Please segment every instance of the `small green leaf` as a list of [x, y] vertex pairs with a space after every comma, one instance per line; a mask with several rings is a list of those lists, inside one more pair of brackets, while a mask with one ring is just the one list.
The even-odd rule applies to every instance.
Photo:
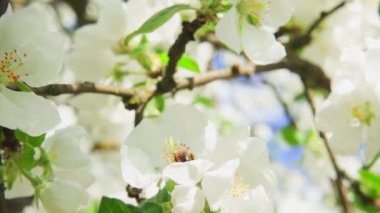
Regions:
[[209, 108], [213, 108], [215, 105], [214, 101], [213, 100], [206, 97], [200, 96], [198, 96], [194, 101], [193, 103], [195, 104], [199, 104], [205, 106]]
[[102, 197], [98, 213], [143, 213], [140, 209], [136, 207], [129, 204], [125, 204], [123, 201], [117, 199], [105, 197]]
[[162, 95], [158, 95], [160, 96], [156, 96], [148, 103], [144, 112], [144, 116], [147, 117], [154, 117], [158, 116], [164, 111], [165, 105], [165, 97]]
[[164, 213], [163, 209], [160, 204], [153, 202], [144, 202], [140, 209], [141, 209], [141, 212], [146, 213]]
[[13, 161], [6, 160], [3, 166], [3, 174], [4, 176], [7, 189], [11, 189], [13, 185], [14, 182], [19, 175], [20, 173], [17, 167]]
[[142, 82], [138, 82], [133, 85], [133, 88], [138, 88], [146, 86], [147, 82], [145, 81], [140, 81]]
[[176, 185], [176, 183], [174, 181], [170, 180], [169, 179], [166, 183], [165, 188], [169, 191], [167, 192], [172, 192], [174, 189]]
[[178, 62], [178, 66], [182, 68], [186, 69], [195, 73], [200, 73], [200, 69], [198, 63], [192, 58], [188, 56], [184, 55], [183, 55]]
[[363, 169], [359, 171], [360, 177], [360, 181], [362, 190], [366, 193], [365, 194], [372, 198], [380, 198], [380, 175], [375, 173], [371, 171], [365, 170], [364, 171]]
[[19, 170], [23, 170], [30, 171], [33, 167], [34, 169], [35, 163], [34, 156], [35, 152], [33, 147], [32, 146], [28, 144], [24, 144], [22, 148], [22, 151], [12, 156], [12, 160], [14, 161], [17, 166]]
[[302, 132], [296, 129], [296, 128], [292, 126], [288, 126], [284, 128], [283, 128], [280, 134], [281, 136], [289, 145], [294, 146], [298, 146], [304, 144], [307, 140], [307, 133]]
[[[189, 71], [196, 73], [200, 73], [200, 69], [198, 64], [195, 59], [191, 58], [191, 57], [186, 55], [182, 55], [182, 56], [178, 62], [178, 67], [183, 68]], [[161, 63], [165, 66], [168, 64], [169, 60], [169, 56], [165, 53], [164, 53], [160, 55], [160, 57]]]
[[126, 45], [128, 45], [129, 41], [139, 34], [143, 34], [152, 32], [168, 21], [168, 20], [178, 12], [185, 10], [191, 9], [193, 8], [188, 5], [184, 4], [178, 4], [164, 9], [155, 14], [142, 24], [137, 30], [133, 32], [125, 38], [124, 43]]
[[43, 134], [39, 136], [31, 136], [25, 133], [20, 130], [16, 130], [15, 133], [15, 138], [25, 143], [32, 145], [33, 147], [37, 147], [41, 146], [41, 145], [45, 139], [45, 134]]
[[224, 13], [230, 10], [233, 6], [233, 5], [229, 3], [227, 4], [222, 4], [216, 7], [214, 10], [216, 13]]

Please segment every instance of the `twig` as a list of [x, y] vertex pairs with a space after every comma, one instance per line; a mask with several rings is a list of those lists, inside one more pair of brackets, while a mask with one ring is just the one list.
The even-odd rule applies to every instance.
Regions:
[[[334, 181], [343, 210], [344, 213], [351, 213], [353, 212], [352, 207], [347, 196], [347, 191], [343, 184], [343, 181], [345, 177], [345, 175], [344, 171], [340, 168], [338, 164], [334, 153], [329, 144], [327, 137], [325, 133], [319, 130], [319, 134], [323, 142], [328, 154], [336, 174], [336, 179], [335, 177]], [[315, 101], [313, 97], [312, 92], [308, 87], [308, 85], [304, 82], [306, 98], [309, 104], [311, 109], [314, 116], [316, 115], [316, 106]]]
[[279, 102], [280, 102], [283, 107], [284, 110], [286, 114], [290, 120], [290, 125], [295, 128], [297, 129], [297, 127], [296, 123], [293, 118], [290, 112], [289, 106], [288, 105], [282, 97], [281, 93], [278, 90], [272, 83], [264, 79], [262, 82], [271, 88], [275, 95], [275, 96]]
[[63, 94], [72, 94], [91, 93], [106, 94], [124, 97], [131, 97], [135, 94], [135, 90], [131, 89], [122, 89], [124, 88], [110, 86], [100, 85], [88, 82], [83, 82], [85, 83], [67, 84], [52, 84], [40, 87], [35, 87], [31, 89], [36, 93], [36, 94], [44, 96], [57, 96]]
[[169, 55], [169, 61], [165, 71], [163, 79], [157, 84], [157, 89], [156, 93], [160, 93], [161, 94], [169, 91], [175, 87], [174, 75], [176, 71], [178, 62], [185, 51], [186, 46], [190, 41], [194, 40], [194, 34], [200, 27], [206, 23], [206, 18], [200, 15], [198, 15], [196, 19], [190, 23], [188, 22], [184, 22], [181, 34], [178, 37], [174, 43], [169, 50], [168, 57]]
[[363, 166], [363, 168], [369, 170], [377, 161], [380, 157], [380, 151], [378, 151], [372, 160], [368, 163]]
[[307, 45], [311, 42], [312, 38], [312, 33], [313, 33], [315, 29], [317, 29], [324, 20], [328, 17], [333, 14], [341, 8], [347, 3], [347, 0], [343, 0], [335, 6], [329, 10], [325, 11], [320, 14], [320, 17], [311, 24], [304, 34], [294, 39], [289, 45], [290, 48], [293, 49], [297, 49], [303, 47]]

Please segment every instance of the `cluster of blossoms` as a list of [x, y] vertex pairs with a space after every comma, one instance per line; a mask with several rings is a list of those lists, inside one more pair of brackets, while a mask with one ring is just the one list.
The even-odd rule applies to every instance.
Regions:
[[[352, 186], [351, 196], [378, 210], [380, 197], [378, 166], [374, 164], [380, 156], [380, 146], [377, 140], [380, 132], [380, 62], [380, 18], [371, 0], [342, 2], [331, 13], [322, 11], [335, 6], [339, 1], [316, 0], [312, 3], [298, 0], [91, 0], [87, 9], [97, 21], [74, 29], [65, 27], [64, 20], [67, 15], [80, 20], [85, 14], [72, 15], [73, 11], [63, 0], [55, 4], [55, 12], [46, 4], [40, 2], [12, 12], [10, 4], [0, 17], [0, 183], [5, 186], [5, 203], [10, 199], [34, 196], [34, 201], [23, 211], [64, 213], [81, 212], [144, 212], [148, 209], [154, 212], [192, 213], [205, 212], [250, 212], [331, 211], [327, 204], [317, 205], [333, 193], [326, 184], [328, 177], [336, 178], [326, 163], [326, 154], [322, 149], [317, 132], [326, 133], [326, 143], [336, 154], [360, 157], [362, 162], [340, 175], [342, 168], [336, 169], [338, 178], [346, 172], [354, 175], [346, 179]], [[304, 98], [313, 83], [318, 84], [321, 79], [328, 81], [330, 93], [314, 106], [312, 97]], [[170, 90], [163, 92], [160, 86], [170, 71], [174, 72], [172, 79], [177, 83]], [[192, 88], [208, 83], [214, 78], [226, 79], [239, 76], [247, 70], [252, 71], [243, 78], [213, 83], [203, 89]], [[288, 186], [277, 190], [277, 174]], [[73, 95], [50, 98], [46, 96], [72, 92]], [[169, 91], [174, 93], [172, 100], [164, 94]], [[306, 202], [298, 208], [292, 209], [301, 200]], [[312, 199], [302, 197], [304, 193], [312, 194]], [[317, 108], [314, 116], [309, 108]], [[255, 70], [262, 72], [249, 77]], [[192, 91], [178, 91], [186, 87]], [[343, 188], [350, 184], [337, 184]], [[104, 94], [79, 94], [88, 92]], [[174, 60], [174, 71], [170, 70]], [[322, 189], [314, 189], [319, 184]]]
[[[154, 188], [159, 187], [164, 181], [174, 181], [176, 185], [172, 193], [173, 212], [202, 212], [206, 199], [212, 211], [230, 212], [234, 211], [243, 212], [250, 212], [254, 210], [258, 212], [272, 212], [273, 208], [268, 193], [272, 192], [276, 180], [269, 164], [269, 157], [264, 143], [255, 138], [250, 137], [248, 128], [239, 131], [225, 138], [219, 138], [216, 128], [212, 123], [208, 123], [202, 114], [194, 108], [189, 106], [173, 105], [159, 118], [144, 121], [131, 132], [122, 148], [122, 165], [123, 177], [128, 184], [154, 194]], [[178, 127], [179, 122], [183, 125]]]

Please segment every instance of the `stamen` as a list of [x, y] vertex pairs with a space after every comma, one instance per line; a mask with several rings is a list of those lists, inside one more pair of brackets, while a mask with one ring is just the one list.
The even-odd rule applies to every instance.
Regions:
[[351, 110], [352, 118], [351, 125], [355, 127], [359, 126], [362, 124], [369, 126], [370, 126], [372, 122], [375, 117], [375, 114], [369, 101], [368, 101], [363, 104], [358, 106], [353, 107]]
[[263, 16], [267, 11], [268, 10], [267, 6], [268, 2], [267, 1], [259, 0], [241, 0], [236, 6], [237, 9], [240, 14], [246, 18], [249, 23], [255, 26], [260, 25], [262, 21], [263, 17]]
[[250, 188], [249, 184], [247, 184], [239, 174], [240, 173], [236, 173], [235, 176], [232, 188], [231, 189], [231, 195], [235, 198], [242, 198], [246, 196]]
[[20, 81], [20, 77], [23, 76], [28, 76], [27, 72], [23, 74], [22, 75], [18, 74], [16, 74], [18, 69], [24, 64], [24, 60], [25, 60], [27, 56], [26, 52], [22, 53], [21, 56], [17, 54], [17, 50], [13, 49], [12, 51], [4, 51], [2, 59], [0, 54], [0, 82], [11, 83], [9, 82], [14, 83]]

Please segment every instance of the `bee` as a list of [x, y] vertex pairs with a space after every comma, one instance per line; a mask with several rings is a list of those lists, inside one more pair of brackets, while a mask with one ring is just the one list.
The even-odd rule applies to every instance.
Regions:
[[190, 161], [195, 159], [195, 157], [193, 153], [192, 154], [186, 146], [185, 148], [187, 149], [182, 149], [178, 150], [173, 153], [173, 161], [176, 162], [185, 162]]
[[169, 162], [185, 162], [190, 161], [195, 159], [195, 157], [194, 155], [186, 145], [182, 144], [178, 146], [172, 152], [167, 154], [167, 158]]

